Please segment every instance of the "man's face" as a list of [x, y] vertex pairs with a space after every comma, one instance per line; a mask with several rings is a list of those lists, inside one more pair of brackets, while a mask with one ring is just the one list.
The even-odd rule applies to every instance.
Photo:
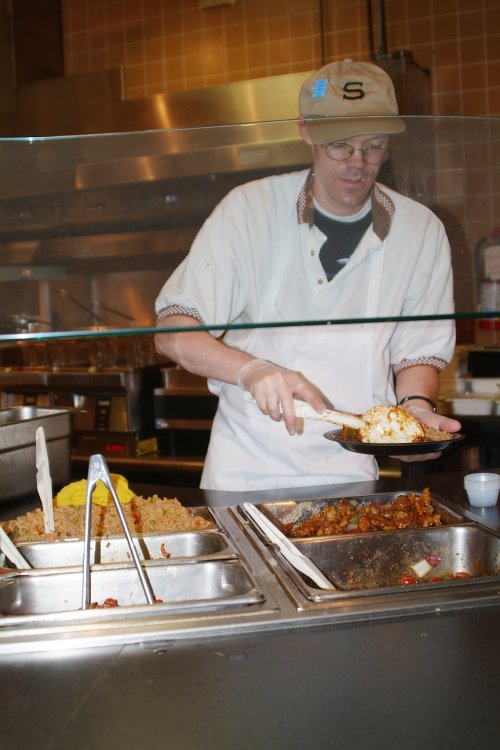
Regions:
[[[356, 150], [346, 161], [336, 161], [329, 158], [321, 146], [311, 142], [301, 129], [302, 136], [313, 147], [314, 167], [314, 197], [324, 210], [335, 215], [344, 216], [353, 215], [359, 211], [366, 201], [380, 168], [380, 164], [375, 165], [364, 162], [363, 152]], [[388, 137], [384, 135], [362, 135], [342, 139], [342, 143], [346, 143], [357, 149], [363, 149], [370, 145], [386, 149], [388, 145]]]

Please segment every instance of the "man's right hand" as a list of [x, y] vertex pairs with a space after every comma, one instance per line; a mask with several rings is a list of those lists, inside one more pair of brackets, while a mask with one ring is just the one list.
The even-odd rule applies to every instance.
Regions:
[[296, 419], [293, 399], [298, 398], [305, 401], [320, 414], [326, 410], [326, 406], [318, 393], [298, 372], [281, 367], [265, 360], [254, 359], [247, 363], [239, 370], [237, 378], [239, 387], [243, 390], [250, 392], [263, 414], [270, 416], [275, 421], [284, 420], [287, 431], [292, 435], [296, 433]]

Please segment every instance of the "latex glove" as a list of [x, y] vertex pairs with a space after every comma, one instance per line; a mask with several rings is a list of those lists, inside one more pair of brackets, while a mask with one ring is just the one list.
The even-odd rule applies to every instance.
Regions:
[[[405, 410], [419, 422], [435, 429], [453, 433], [458, 432], [461, 428], [461, 423], [456, 420], [434, 412], [429, 409], [409, 404], [404, 406]], [[405, 462], [409, 462], [429, 460], [440, 458], [441, 452], [436, 452], [429, 454], [422, 454], [403, 456], [398, 456], [399, 459]]]
[[326, 406], [317, 392], [298, 372], [278, 366], [266, 360], [254, 359], [249, 362], [240, 369], [237, 376], [237, 381], [240, 388], [251, 393], [262, 413], [269, 416], [275, 421], [284, 420], [287, 431], [292, 435], [296, 433], [296, 419], [293, 401], [294, 397], [302, 399], [311, 405], [320, 414], [326, 410]]

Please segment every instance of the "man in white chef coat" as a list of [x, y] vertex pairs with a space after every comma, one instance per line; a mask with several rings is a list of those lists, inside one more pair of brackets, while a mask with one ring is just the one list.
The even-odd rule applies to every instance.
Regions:
[[[347, 451], [324, 438], [325, 423], [296, 419], [293, 398], [302, 399], [320, 413], [328, 408], [360, 414], [375, 404], [400, 403], [421, 422], [437, 429], [456, 432], [461, 424], [434, 412], [439, 388], [439, 372], [453, 356], [455, 341], [454, 320], [286, 326], [287, 322], [453, 314], [452, 276], [449, 244], [442, 224], [429, 209], [376, 182], [377, 175], [389, 152], [389, 135], [404, 131], [390, 77], [374, 64], [346, 61], [327, 64], [303, 84], [299, 99], [301, 137], [312, 147], [313, 169], [256, 180], [233, 190], [218, 205], [199, 232], [187, 257], [165, 283], [155, 303], [159, 328], [177, 328], [208, 325], [251, 324], [246, 328], [213, 331], [159, 332], [155, 338], [157, 350], [191, 372], [208, 377], [210, 389], [220, 396], [201, 484], [205, 489], [242, 490], [320, 485], [376, 478], [378, 469], [374, 457]], [[277, 327], [251, 327], [256, 323], [278, 323]]]

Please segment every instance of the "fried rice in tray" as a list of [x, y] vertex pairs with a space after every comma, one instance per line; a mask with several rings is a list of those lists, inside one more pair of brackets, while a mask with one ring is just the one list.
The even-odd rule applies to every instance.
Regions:
[[[121, 506], [129, 529], [136, 534], [177, 531], [197, 531], [212, 528], [214, 524], [205, 518], [196, 515], [186, 508], [175, 498], [161, 498], [155, 495], [149, 498], [134, 496], [128, 503]], [[4, 529], [15, 543], [27, 541], [52, 541], [56, 539], [84, 538], [85, 505], [54, 507], [55, 533], [49, 535], [44, 532], [44, 519], [42, 509], [37, 509], [26, 514], [2, 523]], [[93, 537], [104, 537], [124, 534], [114, 503], [103, 506], [93, 505], [91, 533]]]

